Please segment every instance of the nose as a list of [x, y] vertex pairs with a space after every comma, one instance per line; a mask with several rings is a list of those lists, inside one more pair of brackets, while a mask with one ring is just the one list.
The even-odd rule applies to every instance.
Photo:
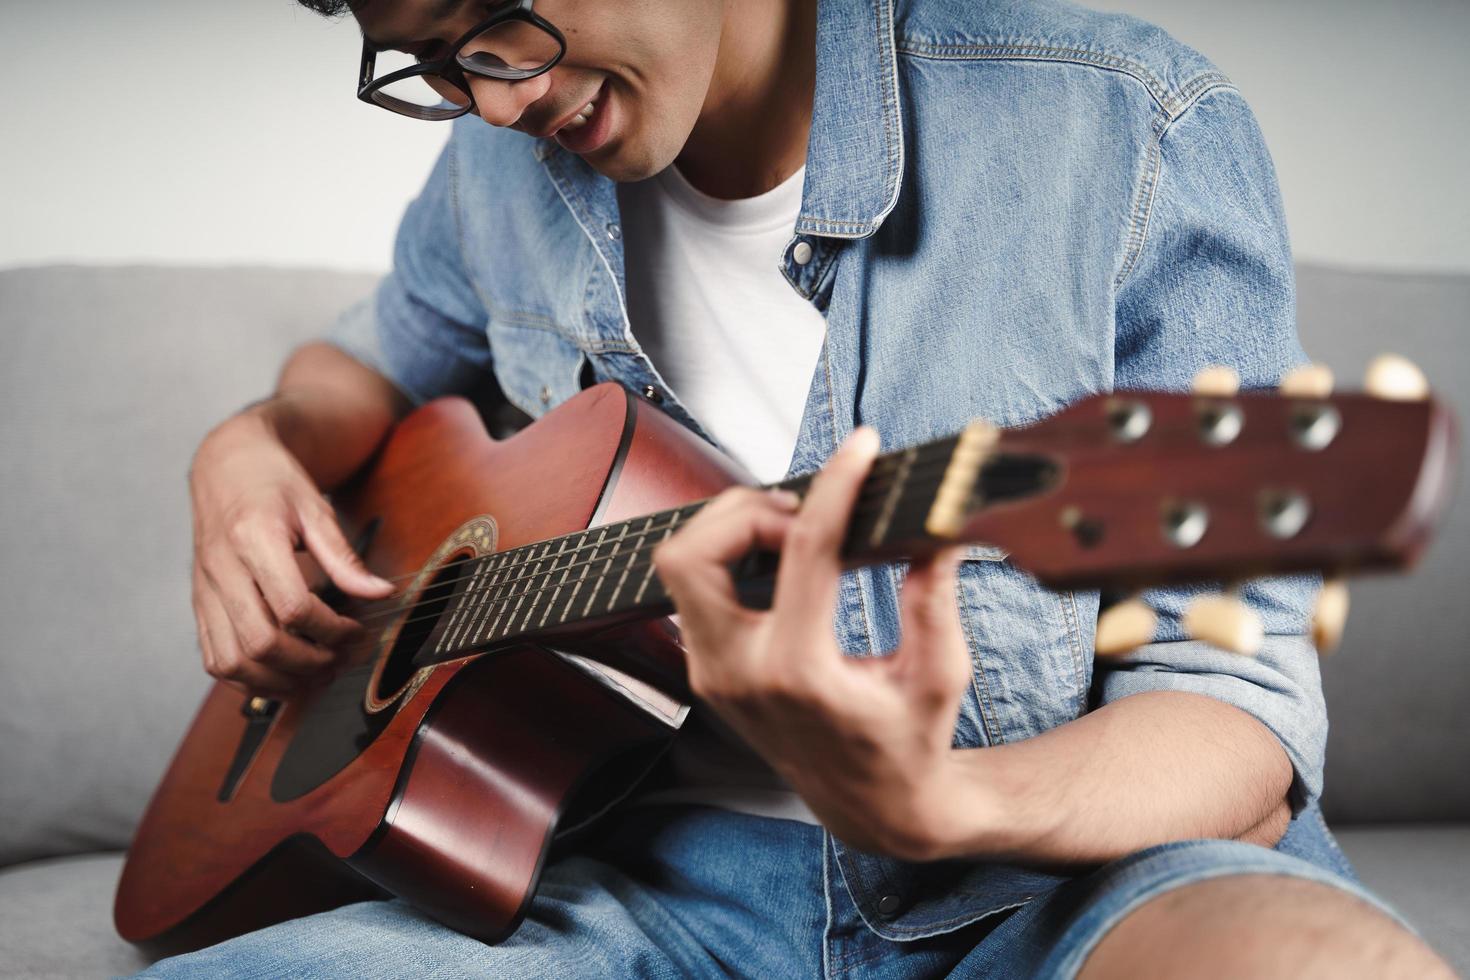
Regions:
[[519, 120], [525, 108], [543, 96], [550, 89], [550, 73], [549, 72], [527, 79], [509, 81], [473, 76], [466, 76], [478, 113], [486, 122], [496, 126], [509, 127]]

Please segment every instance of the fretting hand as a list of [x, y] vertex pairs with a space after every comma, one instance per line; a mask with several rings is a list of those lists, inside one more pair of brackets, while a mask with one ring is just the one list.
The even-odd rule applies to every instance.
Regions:
[[[841, 568], [839, 550], [857, 495], [879, 448], [874, 430], [856, 430], [813, 481], [803, 502], [789, 492], [738, 488], [723, 492], [653, 554], [656, 569], [677, 607], [687, 650], [691, 687], [791, 784], [828, 828], [851, 845], [913, 859], [936, 857], [956, 822], [953, 735], [960, 699], [970, 678], [970, 661], [956, 606], [955, 579], [959, 548], [913, 563], [901, 594], [902, 645], [888, 656], [861, 658], [843, 656], [832, 629]], [[782, 553], [771, 609], [755, 611], [739, 603], [728, 565], [757, 547]]]

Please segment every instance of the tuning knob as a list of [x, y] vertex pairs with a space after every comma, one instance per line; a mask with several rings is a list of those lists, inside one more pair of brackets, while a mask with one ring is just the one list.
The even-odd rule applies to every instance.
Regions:
[[1340, 579], [1329, 579], [1324, 582], [1317, 599], [1311, 622], [1311, 631], [1314, 644], [1321, 655], [1330, 654], [1338, 645], [1343, 634], [1350, 603], [1348, 590], [1345, 582]]
[[1279, 385], [1279, 392], [1284, 396], [1306, 398], [1326, 398], [1331, 394], [1334, 384], [1333, 372], [1324, 365], [1312, 363], [1296, 367], [1283, 376]]
[[1157, 627], [1157, 616], [1153, 609], [1136, 596], [1109, 607], [1099, 615], [1095, 635], [1095, 651], [1098, 656], [1115, 656], [1127, 653], [1152, 641]]
[[1240, 386], [1239, 374], [1232, 368], [1222, 365], [1213, 365], [1203, 369], [1195, 375], [1191, 386], [1194, 394], [1212, 397], [1228, 398], [1237, 394]]
[[1400, 401], [1417, 401], [1428, 397], [1429, 385], [1422, 371], [1408, 359], [1392, 354], [1384, 354], [1375, 358], [1367, 369], [1364, 387], [1369, 394], [1382, 399]]
[[1182, 618], [1182, 626], [1191, 637], [1237, 654], [1252, 656], [1257, 653], [1263, 640], [1264, 630], [1259, 617], [1238, 599], [1227, 595], [1208, 595], [1196, 598], [1189, 605]]

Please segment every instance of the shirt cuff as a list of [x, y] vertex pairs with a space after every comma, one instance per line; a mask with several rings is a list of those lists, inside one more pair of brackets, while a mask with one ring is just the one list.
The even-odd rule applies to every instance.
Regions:
[[1307, 637], [1299, 635], [1266, 635], [1259, 653], [1253, 657], [1238, 656], [1197, 640], [1148, 644], [1124, 656], [1098, 662], [1100, 702], [1104, 704], [1147, 691], [1182, 691], [1204, 695], [1237, 707], [1256, 718], [1275, 734], [1291, 762], [1295, 776], [1287, 798], [1294, 816], [1321, 795], [1327, 724], [1317, 653]]

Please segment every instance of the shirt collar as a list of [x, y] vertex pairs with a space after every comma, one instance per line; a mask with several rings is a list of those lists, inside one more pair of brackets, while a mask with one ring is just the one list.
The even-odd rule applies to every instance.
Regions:
[[897, 202], [904, 160], [904, 142], [900, 114], [892, 0], [819, 0], [815, 94], [802, 207], [795, 232], [842, 238], [864, 238], [875, 232]]
[[[818, 19], [815, 90], [801, 207], [795, 233], [848, 239], [865, 238], [875, 233], [897, 202], [905, 152], [899, 101], [892, 0], [818, 0]], [[553, 140], [538, 140], [535, 154], [550, 166], [561, 157], [569, 158], [572, 182], [565, 190], [594, 207], [594, 228], [618, 219], [612, 182], [596, 173], [584, 160], [563, 152]]]

